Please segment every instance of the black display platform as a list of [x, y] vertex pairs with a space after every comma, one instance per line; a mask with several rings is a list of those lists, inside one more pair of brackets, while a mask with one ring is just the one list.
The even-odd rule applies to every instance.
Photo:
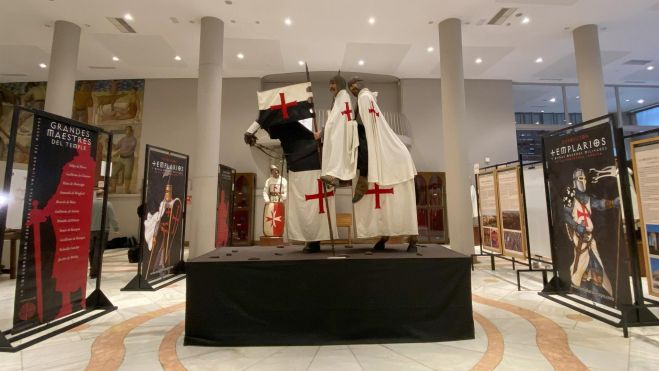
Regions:
[[324, 246], [321, 253], [303, 254], [300, 246], [276, 247], [228, 247], [217, 250], [186, 262], [187, 292], [184, 345], [227, 346], [305, 345], [372, 343], [426, 342], [474, 339], [474, 327], [472, 315], [470, 258], [438, 245], [419, 246], [419, 254], [405, 253], [405, 245], [397, 245], [376, 253], [369, 247], [337, 248], [337, 255], [349, 255], [343, 259], [330, 259], [330, 248]]

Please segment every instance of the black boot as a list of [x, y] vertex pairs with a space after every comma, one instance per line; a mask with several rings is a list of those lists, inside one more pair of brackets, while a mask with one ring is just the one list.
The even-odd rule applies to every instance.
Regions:
[[418, 236], [409, 236], [408, 246], [407, 251], [409, 253], [417, 253], [417, 246]]
[[302, 251], [305, 253], [315, 253], [320, 251], [320, 242], [318, 241], [312, 241], [314, 242], [309, 242], [305, 244], [305, 246]]
[[380, 251], [385, 249], [385, 243], [388, 241], [389, 237], [387, 236], [382, 236], [380, 239], [373, 247], [374, 250], [378, 250]]

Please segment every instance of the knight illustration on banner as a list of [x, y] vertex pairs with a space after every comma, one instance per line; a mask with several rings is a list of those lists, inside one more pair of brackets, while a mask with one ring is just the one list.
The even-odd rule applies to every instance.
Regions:
[[[164, 190], [164, 195], [157, 211], [153, 213], [148, 213], [145, 219], [144, 224], [145, 241], [150, 254], [146, 272], [147, 277], [153, 273], [159, 273], [166, 267], [170, 266], [170, 249], [180, 226], [183, 205], [181, 199], [173, 197], [173, 187], [170, 181], [166, 183]], [[163, 176], [171, 179], [171, 171], [166, 171]]]
[[268, 237], [282, 237], [284, 232], [285, 218], [285, 213], [284, 202], [287, 197], [287, 180], [281, 175], [277, 166], [273, 164], [270, 168], [270, 172], [271, 176], [266, 180], [263, 190], [264, 205], [263, 226], [264, 235]]
[[[593, 211], [601, 211], [614, 208], [619, 208], [620, 202], [618, 196], [613, 200], [600, 199], [588, 193], [588, 176], [582, 168], [576, 168], [573, 173], [572, 179], [573, 183], [571, 187], [567, 187], [565, 196], [563, 198], [563, 217], [567, 233], [574, 248], [574, 258], [570, 268], [572, 286], [585, 289], [597, 295], [613, 296], [613, 288], [601, 258], [594, 235], [595, 227], [592, 216]], [[615, 167], [610, 168], [601, 170], [591, 169], [590, 173], [595, 174], [590, 183], [596, 184], [601, 177], [615, 175]]]

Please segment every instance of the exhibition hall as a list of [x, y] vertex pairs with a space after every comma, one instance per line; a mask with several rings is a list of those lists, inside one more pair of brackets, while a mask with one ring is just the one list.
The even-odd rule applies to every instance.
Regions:
[[0, 370], [531, 370], [659, 370], [659, 0], [334, 0], [137, 0], [4, 0], [0, 2], [0, 350]]

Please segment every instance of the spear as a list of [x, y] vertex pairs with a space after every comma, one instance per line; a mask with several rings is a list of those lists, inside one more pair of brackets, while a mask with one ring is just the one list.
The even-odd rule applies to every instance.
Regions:
[[[323, 189], [323, 195], [329, 229], [330, 238], [332, 249], [332, 255], [335, 256], [335, 247], [330, 212], [329, 203], [327, 195], [327, 190], [325, 182], [321, 182]], [[316, 119], [316, 113], [312, 95], [309, 99], [312, 106], [313, 113], [312, 114], [312, 123], [314, 132], [318, 132], [318, 129]], [[322, 146], [321, 141], [317, 141], [317, 150], [322, 170]], [[307, 82], [310, 82], [310, 76], [307, 63], [305, 61], [305, 69]]]

